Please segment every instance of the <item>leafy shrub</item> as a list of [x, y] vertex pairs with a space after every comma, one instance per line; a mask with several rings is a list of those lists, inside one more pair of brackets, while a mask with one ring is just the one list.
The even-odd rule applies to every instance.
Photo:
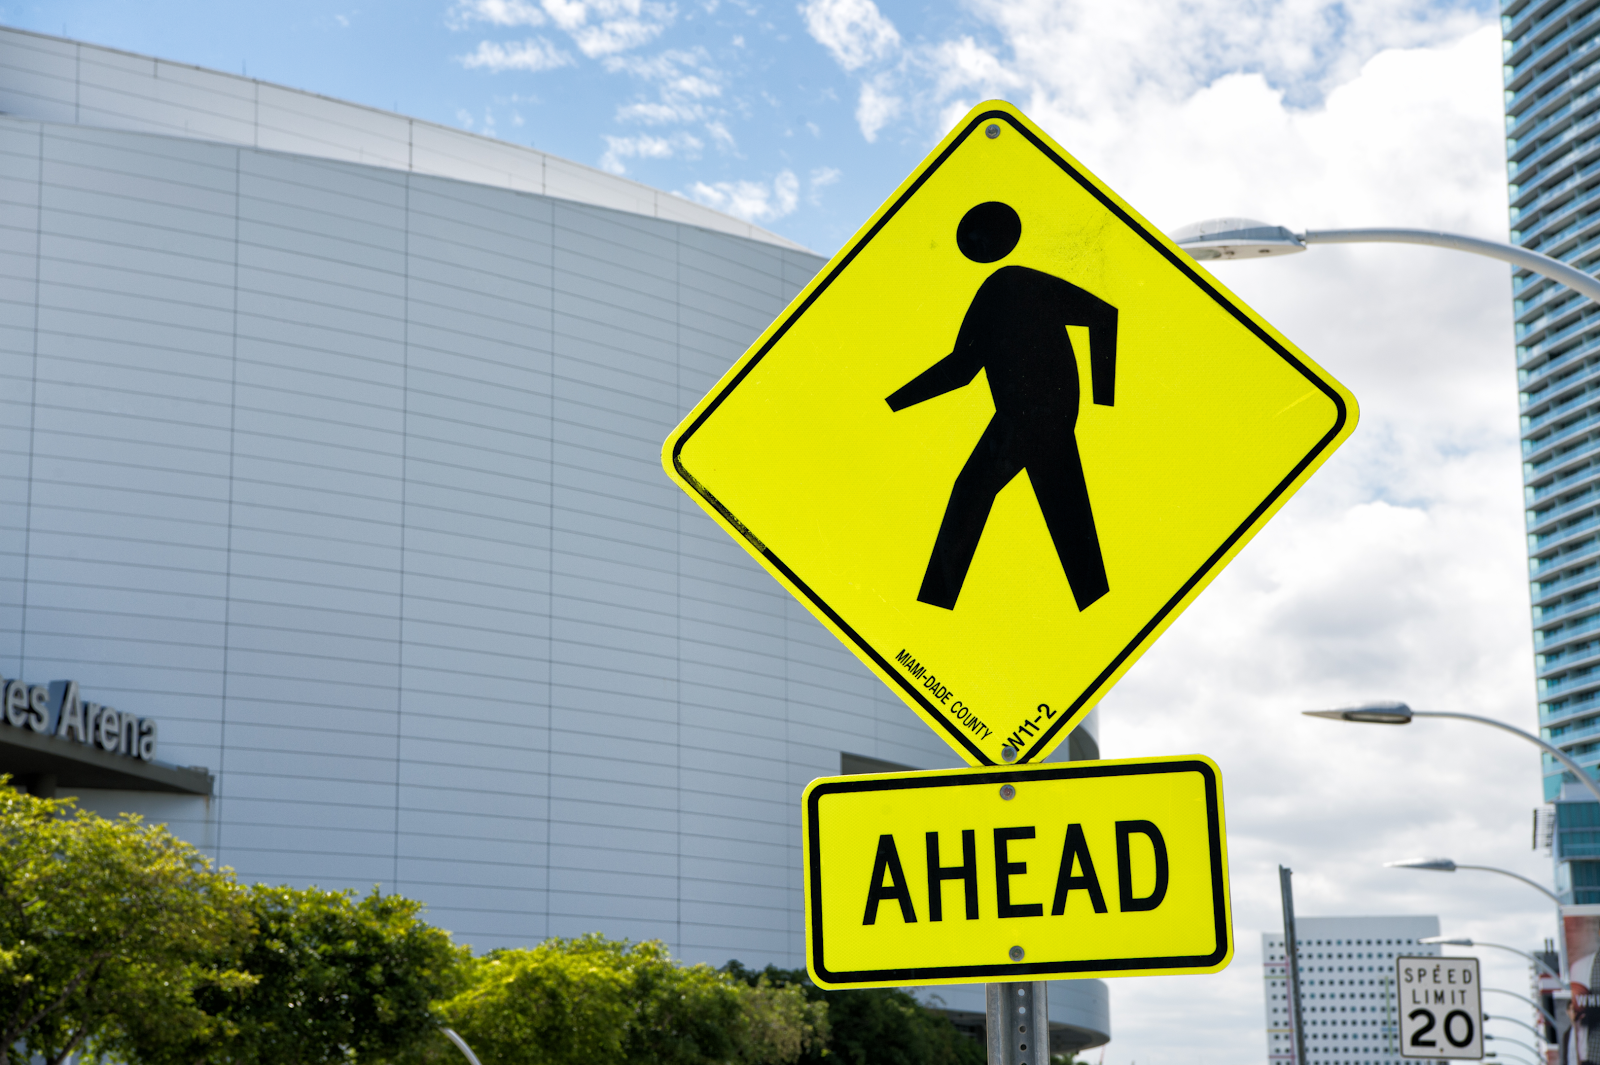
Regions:
[[593, 1065], [602, 1060], [633, 1065], [787, 1065], [821, 1049], [827, 1033], [826, 1007], [810, 1002], [800, 988], [739, 979], [704, 965], [677, 965], [659, 941], [632, 943], [592, 934], [573, 939], [551, 939], [531, 949], [495, 951], [472, 963], [468, 989], [440, 1006], [447, 1024], [461, 1035], [486, 1065]]
[[801, 991], [809, 1002], [826, 1005], [829, 1034], [826, 1045], [813, 1044], [796, 1060], [807, 1065], [841, 1065], [986, 1065], [986, 1048], [957, 1029], [948, 1019], [926, 1009], [912, 995], [897, 989], [872, 989], [825, 991], [813, 984], [803, 970], [783, 970], [770, 966], [760, 972], [748, 969], [736, 961], [730, 961], [723, 972], [749, 986], [762, 984]]

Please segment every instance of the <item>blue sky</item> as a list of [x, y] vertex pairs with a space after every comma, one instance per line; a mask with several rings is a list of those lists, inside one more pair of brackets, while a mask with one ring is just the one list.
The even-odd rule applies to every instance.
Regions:
[[[993, 95], [1009, 98], [1161, 229], [1228, 214], [1302, 227], [1417, 225], [1505, 240], [1507, 219], [1496, 7], [1482, 0], [965, 0], [923, 6], [910, 0], [364, 0], [286, 0], [252, 5], [191, 0], [0, 0], [0, 22], [252, 76], [526, 143], [733, 211], [824, 253], [833, 253], [967, 107]], [[1305, 914], [1439, 914], [1446, 933], [1533, 947], [1555, 930], [1543, 898], [1508, 879], [1395, 872], [1381, 862], [1431, 852], [1549, 879], [1550, 859], [1528, 847], [1529, 809], [1541, 801], [1538, 755], [1485, 729], [1439, 723], [1404, 729], [1345, 728], [1298, 717], [1295, 710], [1389, 697], [1426, 709], [1457, 709], [1535, 726], [1508, 271], [1502, 263], [1425, 248], [1319, 246], [1300, 256], [1215, 266], [1215, 275], [1354, 391], [1363, 409], [1358, 432], [1106, 698], [1100, 713], [1102, 748], [1110, 758], [1207, 753], [1224, 770], [1238, 959], [1216, 976], [1113, 981], [1111, 1065], [1232, 1065], [1264, 1055], [1259, 934], [1279, 924], [1276, 864], [1296, 869], [1296, 896]], [[1498, 987], [1524, 986], [1525, 969], [1485, 953], [1485, 978]]]
[[[523, 143], [730, 209], [821, 251], [835, 248], [908, 171], [928, 145], [931, 130], [898, 126], [866, 140], [857, 121], [857, 80], [811, 35], [797, 6], [736, 0], [646, 0], [642, 3], [530, 3], [523, 0], [399, 0], [395, 2], [291, 0], [270, 4], [205, 3], [188, 0], [56, 0], [0, 7], [0, 18], [13, 25], [257, 77]], [[907, 15], [926, 33], [978, 32], [983, 28], [955, 9], [941, 14], [908, 6]], [[869, 63], [876, 57], [871, 47], [845, 57]]]
[[959, 112], [989, 95], [1112, 117], [1125, 104], [1148, 91], [1182, 95], [1232, 71], [1259, 71], [1295, 105], [1315, 105], [1329, 83], [1382, 46], [1432, 42], [1485, 17], [1484, 3], [1264, 2], [1103, 5], [1127, 16], [1112, 22], [1074, 4], [1031, 1], [928, 4], [902, 0], [482, 0], [281, 0], [270, 4], [185, 0], [28, 0], [0, 4], [0, 20], [13, 25], [256, 77], [529, 144], [721, 207], [826, 253], [835, 249], [904, 176]]

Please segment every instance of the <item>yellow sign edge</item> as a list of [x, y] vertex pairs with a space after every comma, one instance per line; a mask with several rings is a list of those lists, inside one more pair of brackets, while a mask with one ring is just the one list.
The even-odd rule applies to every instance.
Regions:
[[[1202, 754], [1144, 758], [884, 773], [817, 778], [808, 783], [802, 794], [802, 831], [807, 973], [818, 986], [831, 990], [860, 988], [982, 983], [1058, 978], [1079, 979], [1161, 975], [1204, 975], [1226, 969], [1234, 955], [1229, 868], [1221, 771], [1214, 761]], [[1128, 770], [1162, 766], [1182, 766], [1181, 771], [1202, 771], [1207, 783], [1210, 858], [1214, 876], [1213, 913], [1222, 950], [1197, 964], [1068, 969], [1048, 962], [999, 963], [989, 966], [953, 967], [932, 971], [913, 969], [873, 971], [875, 976], [844, 981], [816, 964], [821, 930], [820, 863], [813, 864], [819, 827], [815, 803], [831, 790], [870, 790], [871, 783], [928, 780], [933, 787], [944, 778], [965, 778], [961, 784], [1009, 783], [1032, 777], [1064, 778], [1126, 774]], [[1169, 962], [1174, 959], [1133, 959]], [[962, 974], [957, 969], [982, 970]]]
[[1085, 168], [1006, 100], [991, 100], [975, 106], [942, 140], [800, 292], [669, 434], [661, 450], [663, 470], [855, 655], [972, 766], [993, 766], [994, 762], [871, 647], [851, 627], [680, 463], [680, 452], [690, 436], [810, 304], [961, 141], [987, 120], [1001, 119], [1013, 126], [1168, 259], [1332, 400], [1338, 413], [1334, 426], [1102, 672], [1030, 747], [1018, 753], [1019, 764], [1042, 759], [1064, 740], [1105, 694], [1354, 430], [1359, 412], [1354, 396]]

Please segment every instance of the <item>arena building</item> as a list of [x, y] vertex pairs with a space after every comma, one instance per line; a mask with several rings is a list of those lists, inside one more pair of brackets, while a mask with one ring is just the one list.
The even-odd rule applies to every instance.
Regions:
[[[250, 881], [391, 890], [426, 901], [431, 919], [480, 951], [587, 932], [661, 940], [692, 962], [803, 965], [799, 795], [813, 777], [886, 766], [948, 767], [955, 755], [666, 479], [657, 457], [665, 434], [819, 267], [822, 258], [778, 236], [672, 195], [523, 147], [253, 80], [47, 36], [0, 29], [0, 545], [0, 766], [30, 788], [164, 821]], [[1110, 1037], [1103, 983], [1055, 983], [1050, 1007], [1064, 1048], [1098, 1045]], [[947, 1008], [981, 1011], [981, 987], [938, 988]], [[1092, 724], [1072, 738], [1075, 757], [1097, 755]]]

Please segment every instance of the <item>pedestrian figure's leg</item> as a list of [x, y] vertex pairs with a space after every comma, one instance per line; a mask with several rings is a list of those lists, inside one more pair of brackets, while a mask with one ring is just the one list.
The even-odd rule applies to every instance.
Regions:
[[954, 483], [918, 597], [920, 602], [953, 610], [962, 588], [996, 496], [1020, 471], [1021, 465], [1015, 454], [1013, 427], [998, 416], [992, 419]]
[[1070, 427], [1063, 427], [1060, 431], [1037, 443], [1027, 455], [1026, 466], [1032, 487], [1078, 607], [1082, 611], [1110, 591], [1078, 449]]

